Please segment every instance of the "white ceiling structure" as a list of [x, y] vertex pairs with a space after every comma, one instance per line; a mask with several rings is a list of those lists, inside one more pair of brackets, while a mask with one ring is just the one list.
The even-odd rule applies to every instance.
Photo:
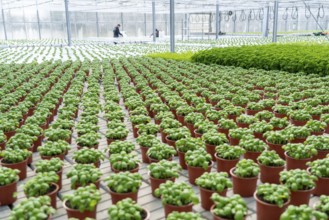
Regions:
[[[69, 11], [94, 12], [104, 12], [127, 13], [131, 12], [144, 13], [152, 13], [152, 1], [155, 1], [156, 7], [156, 14], [169, 13], [169, 0], [69, 0]], [[232, 11], [239, 10], [258, 9], [263, 7], [268, 4], [272, 6], [274, 1], [264, 0], [175, 0], [175, 12], [180, 13], [214, 12], [216, 4], [218, 3], [221, 11]], [[6, 10], [33, 7], [45, 8], [45, 9], [57, 11], [64, 11], [64, 0], [2, 0], [2, 7]], [[296, 7], [305, 8], [304, 2], [312, 8], [318, 8], [323, 6], [325, 11], [329, 12], [329, 0], [279, 0], [279, 7], [281, 8]]]

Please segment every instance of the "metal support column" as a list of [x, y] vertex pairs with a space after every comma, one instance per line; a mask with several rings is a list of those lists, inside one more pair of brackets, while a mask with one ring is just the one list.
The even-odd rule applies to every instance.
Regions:
[[99, 21], [98, 12], [96, 12], [96, 24], [97, 38], [101, 37], [100, 36], [99, 27]]
[[188, 14], [185, 13], [184, 16], [184, 35], [187, 35], [188, 21]]
[[215, 19], [216, 23], [215, 21], [216, 27], [216, 39], [220, 38], [219, 37], [220, 25], [220, 20], [219, 22], [220, 17], [219, 10], [219, 4], [217, 1], [216, 8], [216, 12]]
[[124, 29], [124, 23], [123, 14], [121, 11], [120, 15], [121, 23], [121, 28], [123, 32]]
[[156, 42], [156, 29], [155, 31], [156, 27], [156, 16], [155, 12], [156, 14], [155, 9], [155, 1], [153, 0], [152, 3], [152, 28], [153, 38], [153, 42]]
[[41, 40], [41, 31], [40, 20], [38, 6], [38, 0], [36, 0], [36, 10], [37, 20], [38, 30], [39, 40]]
[[175, 4], [174, 0], [170, 0], [170, 51], [173, 53], [175, 53], [175, 7], [174, 3]]
[[144, 13], [144, 34], [146, 38], [147, 34], [147, 29], [146, 31], [147, 27], [146, 17], [146, 13]]
[[277, 37], [278, 21], [278, 12], [279, 4], [277, 0], [275, 1], [274, 2], [274, 14], [273, 25], [273, 29], [272, 42], [277, 42]]
[[184, 19], [182, 19], [181, 28], [182, 26], [181, 30], [181, 34], [182, 38], [181, 40], [184, 41]]
[[71, 33], [71, 26], [69, 12], [68, 1], [70, 0], [64, 0], [65, 6], [66, 23], [67, 31], [68, 42], [68, 46], [72, 46]]
[[4, 30], [5, 40], [8, 40], [7, 35], [6, 24], [5, 19], [4, 8], [3, 10], [2, 0], [0, 0], [0, 4], [2, 15], [3, 26]]
[[265, 14], [264, 12], [263, 27], [263, 37], [268, 37], [269, 31], [269, 16], [270, 8], [269, 10], [269, 5], [267, 2], [267, 4], [264, 8]]

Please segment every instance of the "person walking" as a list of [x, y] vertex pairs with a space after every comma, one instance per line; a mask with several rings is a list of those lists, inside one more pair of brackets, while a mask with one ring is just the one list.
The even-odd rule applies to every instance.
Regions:
[[113, 37], [115, 38], [119, 38], [120, 35], [123, 36], [121, 32], [120, 33], [120, 29], [119, 29], [121, 25], [119, 24], [114, 28], [113, 33]]

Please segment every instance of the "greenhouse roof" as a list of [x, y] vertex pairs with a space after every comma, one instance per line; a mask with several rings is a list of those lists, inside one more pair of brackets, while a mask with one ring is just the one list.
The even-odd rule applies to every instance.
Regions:
[[[98, 12], [130, 12], [151, 13], [152, 9], [152, 0], [69, 0], [69, 11]], [[45, 8], [54, 11], [64, 11], [64, 0], [2, 0], [2, 6], [4, 10], [32, 7], [36, 7], [37, 4], [39, 8]], [[208, 12], [214, 12], [217, 0], [179, 0], [175, 0], [175, 7], [176, 13], [185, 13]], [[274, 1], [262, 0], [218, 0], [219, 7], [221, 11], [230, 11], [254, 9], [258, 9], [263, 7], [268, 3], [272, 6]], [[305, 7], [304, 2], [314, 8], [315, 7], [321, 8], [323, 6], [327, 10], [329, 7], [329, 0], [280, 0], [278, 5], [282, 8]], [[155, 0], [156, 8], [157, 13], [169, 13], [169, 0]]]

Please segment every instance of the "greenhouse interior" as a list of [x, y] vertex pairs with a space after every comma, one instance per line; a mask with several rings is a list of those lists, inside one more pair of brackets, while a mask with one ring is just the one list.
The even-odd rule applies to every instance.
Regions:
[[329, 220], [329, 0], [74, 0], [0, 0], [0, 220], [92, 220], [284, 220]]

